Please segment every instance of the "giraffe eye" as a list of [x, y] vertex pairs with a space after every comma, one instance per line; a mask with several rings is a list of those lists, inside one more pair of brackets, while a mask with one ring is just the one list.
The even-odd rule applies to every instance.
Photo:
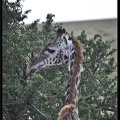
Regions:
[[49, 48], [47, 48], [47, 51], [50, 53], [54, 53], [56, 51]]

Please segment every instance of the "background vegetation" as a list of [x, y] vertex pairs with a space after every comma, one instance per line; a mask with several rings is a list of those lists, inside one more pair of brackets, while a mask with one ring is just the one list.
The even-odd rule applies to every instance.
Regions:
[[[16, 2], [9, 2], [6, 0], [2, 0], [2, 10], [3, 12], [2, 17], [3, 21], [2, 42], [2, 48], [3, 68], [2, 91], [2, 112], [3, 114], [2, 119], [5, 120], [56, 120], [59, 112], [61, 108], [64, 104], [64, 94], [66, 85], [68, 81], [68, 72], [66, 67], [62, 66], [58, 68], [43, 69], [38, 73], [37, 73], [26, 81], [25, 80], [24, 69], [28, 61], [37, 53], [44, 48], [47, 43], [54, 40], [56, 30], [60, 27], [62, 27], [62, 24], [52, 24], [55, 16], [52, 14], [48, 14], [44, 23], [43, 21], [43, 28], [40, 32], [37, 27], [39, 20], [35, 20], [31, 25], [25, 26], [23, 20], [27, 18], [27, 14], [31, 11], [29, 9], [23, 13], [22, 9], [21, 0], [16, 0]], [[80, 93], [79, 98], [79, 115], [82, 120], [117, 120], [117, 76], [110, 78], [109, 76], [115, 71], [117, 66], [112, 56], [116, 49], [111, 49], [111, 44], [115, 41], [107, 41], [103, 40], [102, 36], [98, 34], [94, 35], [92, 39], [87, 39], [86, 31], [82, 31], [79, 36], [73, 36], [77, 39], [80, 39], [84, 50], [84, 59], [83, 63], [84, 71], [82, 72], [81, 81], [79, 89]]]

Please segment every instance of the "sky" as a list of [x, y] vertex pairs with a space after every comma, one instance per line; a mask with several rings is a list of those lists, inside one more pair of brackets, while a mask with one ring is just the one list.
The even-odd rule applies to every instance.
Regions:
[[[28, 18], [25, 20], [23, 21], [27, 24], [29, 24], [33, 22], [34, 20], [39, 19], [40, 19], [40, 22], [42, 22], [46, 20], [46, 17], [48, 13], [51, 13], [55, 15], [54, 22], [58, 22], [75, 21], [93, 20], [100, 19], [106, 19], [117, 18], [117, 0], [24, 0], [21, 2], [23, 6], [23, 11], [31, 9], [30, 10], [32, 11], [28, 14]], [[14, 0], [7, 0], [10, 2], [16, 1]]]

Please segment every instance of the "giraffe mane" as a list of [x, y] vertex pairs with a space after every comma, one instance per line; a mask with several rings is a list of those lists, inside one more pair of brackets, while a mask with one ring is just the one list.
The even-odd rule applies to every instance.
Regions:
[[75, 61], [73, 75], [72, 74], [71, 78], [70, 82], [71, 80], [70, 85], [70, 94], [69, 99], [70, 103], [74, 103], [73, 102], [75, 98], [76, 100], [74, 92], [75, 87], [74, 89], [76, 83], [75, 78], [77, 75], [77, 74], [80, 70], [80, 66], [79, 65], [81, 64], [83, 55], [82, 48], [80, 41], [76, 40], [73, 40], [73, 44], [75, 45], [76, 53], [76, 60]]
[[81, 42], [78, 40], [73, 40], [73, 44], [75, 45], [77, 54], [77, 61], [81, 61], [79, 62], [81, 63], [83, 56], [83, 52]]

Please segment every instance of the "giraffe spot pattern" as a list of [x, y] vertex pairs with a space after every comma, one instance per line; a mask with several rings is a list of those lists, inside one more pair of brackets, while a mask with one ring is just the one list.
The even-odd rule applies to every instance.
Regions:
[[65, 36], [63, 37], [66, 45], [67, 45], [67, 40]]
[[74, 62], [75, 61], [71, 61], [70, 65], [70, 69], [72, 69]]
[[74, 50], [73, 53], [71, 55], [71, 59], [74, 59], [76, 56], [76, 54]]
[[71, 68], [70, 75], [74, 74], [73, 73], [73, 70]]
[[55, 64], [57, 64], [57, 60], [55, 60]]
[[65, 100], [66, 101], [64, 102], [69, 104], [69, 97], [70, 99], [69, 95], [68, 95]]
[[68, 59], [68, 56], [66, 55], [64, 55], [64, 59]]
[[55, 61], [55, 57], [54, 56], [53, 61]]
[[76, 80], [76, 85], [78, 85], [79, 77], [77, 75]]
[[65, 61], [65, 64], [69, 63], [68, 62], [68, 61], [69, 60]]

